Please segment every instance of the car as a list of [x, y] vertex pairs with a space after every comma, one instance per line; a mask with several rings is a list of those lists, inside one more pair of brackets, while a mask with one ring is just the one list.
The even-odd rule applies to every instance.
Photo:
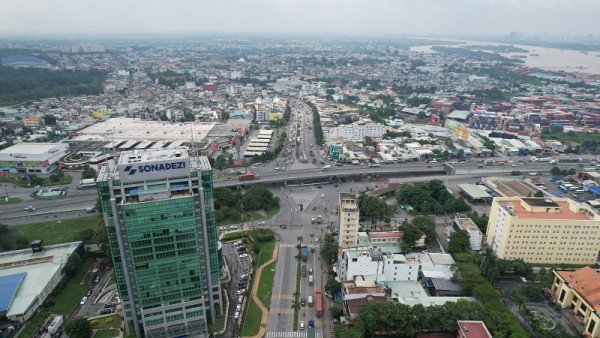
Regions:
[[299, 329], [302, 330], [306, 329], [305, 328], [304, 321], [300, 321], [299, 325]]
[[247, 252], [245, 248], [246, 247], [241, 246], [237, 248], [236, 247], [236, 251], [239, 253], [237, 254], [247, 254]]
[[314, 211], [318, 208], [316, 206], [312, 208], [312, 211]]
[[309, 268], [309, 275], [312, 275], [313, 273], [313, 269], [311, 268]]
[[238, 228], [236, 225], [232, 225], [231, 224], [230, 229], [234, 230]]
[[238, 287], [244, 287], [246, 286], [248, 282], [247, 280], [242, 280], [244, 281], [241, 281], [238, 283]]
[[241, 241], [237, 241], [233, 243], [235, 247], [236, 246], [242, 245], [242, 242]]
[[324, 198], [325, 196], [325, 194], [321, 194], [321, 198]]
[[301, 298], [300, 304], [302, 305], [300, 306], [305, 306], [306, 304], [306, 299], [305, 298]]
[[87, 302], [88, 298], [89, 297], [85, 296], [81, 299], [80, 304], [81, 305], [83, 305]]
[[258, 224], [262, 226], [266, 225], [266, 222], [264, 221], [260, 221]]
[[30, 205], [30, 206], [25, 207], [24, 210], [27, 211], [36, 211], [36, 208], [35, 207]]
[[226, 231], [227, 230], [226, 227], [222, 226], [219, 228], [219, 231]]
[[314, 232], [311, 232], [310, 235], [310, 237], [314, 237]]
[[285, 224], [280, 224], [280, 228], [285, 229], [287, 228], [287, 225]]
[[516, 164], [512, 164], [511, 167], [517, 167], [517, 165]]
[[91, 296], [91, 295], [93, 291], [92, 289], [89, 289], [86, 294], [86, 296], [89, 296], [87, 297]]
[[111, 302], [110, 303], [106, 303], [104, 306], [104, 308], [111, 308], [115, 307], [115, 304]]
[[236, 313], [235, 311], [234, 318], [234, 319], [238, 319], [240, 315], [240, 313], [238, 310]]
[[521, 276], [520, 279], [523, 283], [527, 283], [527, 279], [526, 278]]
[[104, 309], [100, 311], [99, 314], [99, 315], [103, 315], [112, 313], [112, 309]]
[[241, 311], [241, 304], [238, 304], [236, 307], [236, 311]]
[[239, 254], [240, 259], [241, 258], [245, 258], [248, 257], [248, 254], [246, 253], [243, 253]]
[[235, 294], [239, 296], [244, 294], [246, 290], [243, 288], [242, 289], [238, 289]]
[[241, 294], [238, 298], [238, 302], [236, 303], [241, 304], [242, 304], [244, 299], [244, 296], [242, 295]]
[[246, 279], [246, 281], [249, 277], [249, 275], [247, 274], [242, 274], [240, 277], [240, 279]]

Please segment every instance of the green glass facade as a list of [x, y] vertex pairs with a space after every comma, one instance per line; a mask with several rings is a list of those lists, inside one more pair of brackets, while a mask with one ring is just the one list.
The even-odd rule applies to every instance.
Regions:
[[191, 169], [189, 176], [124, 183], [110, 175], [107, 168], [104, 178], [101, 171], [97, 185], [102, 206], [118, 291], [122, 301], [126, 321], [137, 328], [135, 335], [151, 337], [207, 336], [207, 323], [222, 311], [218, 254], [218, 240], [213, 207], [212, 171], [205, 167], [201, 169], [195, 168]]

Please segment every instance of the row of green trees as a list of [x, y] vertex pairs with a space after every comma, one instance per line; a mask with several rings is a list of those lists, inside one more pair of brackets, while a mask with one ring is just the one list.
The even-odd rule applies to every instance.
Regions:
[[264, 186], [252, 186], [242, 193], [240, 191], [224, 187], [218, 187], [214, 189], [215, 215], [217, 222], [222, 221], [226, 219], [234, 221], [241, 221], [241, 212], [244, 211], [270, 210], [275, 208], [279, 208], [280, 203], [280, 199], [276, 196]]
[[480, 302], [460, 301], [425, 307], [419, 304], [412, 306], [392, 302], [372, 303], [361, 308], [358, 315], [351, 328], [345, 328], [340, 325], [336, 326], [335, 331], [336, 337], [354, 338], [365, 337], [387, 336], [411, 338], [422, 332], [454, 332], [458, 329], [457, 320], [486, 320], [486, 308]]
[[313, 130], [315, 138], [315, 142], [318, 146], [322, 145], [324, 141], [324, 137], [320, 120], [320, 116], [316, 107], [312, 102], [308, 101], [304, 102], [311, 108], [313, 115]]
[[390, 219], [395, 213], [398, 208], [394, 205], [389, 205], [383, 200], [377, 197], [364, 194], [359, 196], [358, 203], [360, 213], [360, 217], [364, 219], [366, 218], [370, 219], [372, 224], [375, 224], [376, 221], [390, 223]]
[[412, 206], [416, 212], [424, 214], [451, 214], [459, 212], [466, 212], [471, 210], [471, 207], [465, 202], [463, 198], [454, 198], [445, 186], [441, 180], [432, 180], [428, 182], [420, 182], [403, 184], [398, 190], [396, 197], [400, 204], [408, 204]]

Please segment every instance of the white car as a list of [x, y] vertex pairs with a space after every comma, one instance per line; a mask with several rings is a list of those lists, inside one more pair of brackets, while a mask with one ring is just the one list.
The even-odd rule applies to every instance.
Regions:
[[258, 224], [262, 226], [266, 225], [266, 222], [264, 221], [260, 221]]
[[527, 279], [524, 277], [520, 277], [520, 279], [523, 283], [527, 283]]
[[231, 224], [230, 229], [234, 230], [238, 228], [236, 225], [232, 225]]
[[81, 305], [83, 305], [87, 302], [88, 298], [89, 297], [85, 296], [81, 299], [80, 304]]
[[322, 193], [321, 198], [324, 198], [325, 196], [325, 194], [323, 194]]
[[235, 292], [237, 293], [235, 294], [239, 296], [244, 294], [246, 290], [244, 289], [239, 289]]
[[240, 315], [240, 313], [238, 310], [236, 313], [235, 311], [234, 318], [234, 319], [238, 319]]
[[239, 255], [240, 258], [244, 258], [248, 257], [248, 254], [247, 253], [243, 253]]
[[33, 206], [28, 206], [24, 208], [26, 209], [24, 210], [29, 211], [36, 211], [36, 208]]
[[241, 294], [238, 298], [238, 304], [242, 304], [244, 299], [244, 296], [242, 295]]
[[305, 328], [304, 323], [304, 321], [300, 321], [299, 325], [299, 329], [302, 330], [306, 329]]
[[236, 307], [236, 312], [241, 311], [241, 304], [238, 304]]

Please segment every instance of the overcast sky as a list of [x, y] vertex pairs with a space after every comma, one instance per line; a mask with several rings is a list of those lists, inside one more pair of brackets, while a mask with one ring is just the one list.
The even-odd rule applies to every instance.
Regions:
[[329, 33], [423, 35], [467, 35], [474, 36], [505, 35], [514, 30], [528, 34], [600, 34], [600, 0], [210, 0], [2, 0], [0, 6], [0, 32], [39, 33], [61, 34], [68, 33], [187, 32], [240, 32]]

